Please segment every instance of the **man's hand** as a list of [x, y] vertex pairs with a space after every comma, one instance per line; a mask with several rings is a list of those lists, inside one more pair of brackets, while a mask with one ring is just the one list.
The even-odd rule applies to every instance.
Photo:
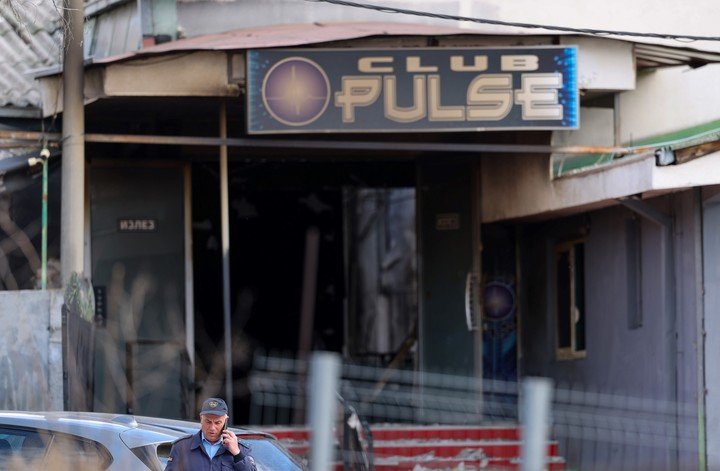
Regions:
[[240, 448], [237, 437], [231, 430], [224, 430], [221, 435], [222, 439], [222, 443], [225, 448], [234, 456], [240, 453]]

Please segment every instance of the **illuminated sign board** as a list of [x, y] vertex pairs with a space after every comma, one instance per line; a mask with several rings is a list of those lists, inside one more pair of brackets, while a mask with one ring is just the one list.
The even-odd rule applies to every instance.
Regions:
[[572, 45], [516, 48], [438, 48], [377, 50], [355, 49], [317, 49], [249, 50], [247, 56], [247, 124], [249, 133], [386, 132], [459, 131], [544, 129], [574, 129], [578, 128], [577, 48]]

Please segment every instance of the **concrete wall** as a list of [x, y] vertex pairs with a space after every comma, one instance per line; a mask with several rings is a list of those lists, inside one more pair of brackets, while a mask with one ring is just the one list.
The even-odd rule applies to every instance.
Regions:
[[[697, 338], [702, 311], [699, 301], [701, 260], [698, 256], [699, 234], [698, 199], [694, 190], [649, 200], [655, 209], [675, 216], [676, 224], [674, 241], [674, 287], [667, 289], [666, 271], [670, 266], [665, 255], [667, 236], [664, 228], [646, 219], [641, 219], [642, 327], [630, 328], [628, 324], [630, 283], [627, 270], [625, 221], [635, 216], [628, 208], [617, 206], [562, 219], [524, 226], [521, 244], [522, 286], [526, 287], [521, 299], [521, 330], [526, 333], [522, 339], [521, 368], [524, 375], [552, 377], [560, 387], [678, 402], [689, 409], [690, 414], [682, 419], [681, 429], [692, 434], [697, 430], [697, 403], [699, 356]], [[587, 357], [574, 360], [556, 360], [555, 353], [556, 340], [553, 288], [550, 278], [554, 244], [584, 235], [585, 239], [586, 327]], [[697, 445], [691, 442], [678, 453], [682, 469], [690, 469], [697, 464]], [[669, 454], [664, 465], [657, 469], [673, 469], [674, 456]]]
[[0, 373], [0, 409], [15, 410], [63, 410], [63, 404], [61, 307], [63, 303], [63, 290], [48, 290], [46, 291], [0, 291]]
[[[483, 222], [501, 221], [507, 219], [533, 217], [547, 213], [555, 213], [573, 211], [612, 204], [614, 199], [653, 190], [657, 173], [654, 156], [650, 154], [630, 160], [624, 165], [616, 165], [606, 170], [568, 178], [550, 179], [550, 159], [548, 155], [534, 154], [523, 156], [482, 156], [482, 194], [481, 201]], [[687, 182], [668, 179], [676, 187]], [[685, 167], [672, 166], [672, 172], [676, 172]]]
[[720, 89], [717, 85], [720, 74], [720, 63], [693, 69], [686, 67], [676, 67], [638, 74], [636, 90], [622, 93], [620, 97], [621, 122], [621, 139], [624, 145], [632, 145], [640, 140], [711, 122], [720, 119]]

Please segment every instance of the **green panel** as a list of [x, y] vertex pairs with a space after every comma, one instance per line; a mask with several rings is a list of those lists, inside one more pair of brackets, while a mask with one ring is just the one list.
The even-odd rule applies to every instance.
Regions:
[[660, 144], [685, 139], [689, 139], [697, 137], [703, 134], [716, 132], [720, 131], [720, 120], [712, 121], [712, 122], [680, 130], [643, 139], [635, 142], [627, 143], [627, 145], [634, 146], [642, 146]]
[[[624, 144], [632, 148], [652, 146], [677, 149], [699, 144], [717, 139], [720, 134], [720, 120], [665, 134], [662, 134]], [[595, 154], [569, 155], [553, 154], [551, 161], [551, 178], [555, 178], [581, 170], [586, 170], [595, 167], [601, 167], [613, 162], [615, 155], [606, 153], [602, 154]]]
[[468, 330], [465, 315], [465, 292], [466, 276], [472, 269], [472, 168], [471, 164], [420, 163], [418, 187], [418, 215], [420, 239], [421, 281], [422, 290], [420, 294], [421, 312], [420, 346], [421, 350], [421, 368], [430, 372], [459, 374], [473, 376], [475, 371], [475, 333]]
[[552, 154], [552, 177], [555, 178], [572, 172], [577, 170], [586, 169], [611, 163], [613, 160], [613, 154], [594, 154], [572, 155], [568, 155]]

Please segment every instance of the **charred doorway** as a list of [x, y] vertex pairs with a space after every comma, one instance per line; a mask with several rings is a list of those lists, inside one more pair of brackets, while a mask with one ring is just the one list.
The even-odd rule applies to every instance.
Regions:
[[[316, 289], [311, 348], [340, 352], [351, 359], [364, 362], [384, 362], [411, 332], [416, 320], [415, 293], [387, 283], [379, 291], [397, 290], [397, 295], [383, 298], [408, 317], [399, 328], [387, 319], [371, 318], [376, 306], [368, 306], [368, 290], [362, 288], [383, 282], [378, 270], [391, 271], [401, 269], [400, 257], [416, 259], [413, 241], [396, 248], [393, 241], [414, 239], [414, 191], [416, 170], [413, 162], [262, 161], [231, 162], [229, 169], [231, 292], [234, 409], [235, 423], [248, 421], [250, 401], [246, 381], [254, 353], [260, 351], [295, 356], [300, 348], [301, 309], [306, 238], [309, 230], [317, 229], [319, 237]], [[193, 163], [193, 248], [196, 360], [196, 377], [199, 395], [222, 394], [224, 365], [219, 176], [216, 162]], [[411, 233], [387, 229], [394, 222], [409, 227]], [[358, 260], [367, 260], [369, 251], [374, 254], [371, 262], [359, 267]], [[377, 271], [375, 282], [367, 271]], [[416, 282], [410, 273], [409, 284]]]

